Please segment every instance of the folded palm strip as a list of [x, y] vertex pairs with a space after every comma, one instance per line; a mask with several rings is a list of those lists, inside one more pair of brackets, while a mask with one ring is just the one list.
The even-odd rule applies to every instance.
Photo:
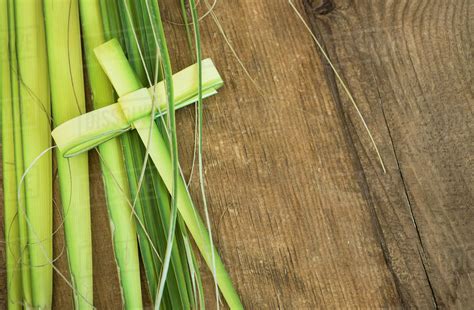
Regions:
[[[166, 143], [152, 117], [156, 118], [166, 113], [167, 104], [165, 83], [161, 82], [148, 89], [143, 87], [133, 71], [124, 54], [118, 41], [112, 40], [95, 49], [96, 56], [111, 82], [120, 98], [117, 103], [105, 107], [82, 115], [64, 123], [56, 128], [51, 134], [64, 157], [70, 157], [80, 154], [97, 146], [129, 130], [136, 129], [148, 150], [151, 159], [170, 193], [172, 192], [173, 180], [172, 162], [171, 155]], [[179, 178], [177, 184], [177, 207], [196, 244], [208, 266], [214, 271], [220, 289], [229, 306], [233, 309], [241, 309], [242, 305], [229, 276], [211, 240], [208, 232], [193, 203], [183, 178]], [[183, 107], [196, 101], [198, 96], [199, 86], [196, 78], [198, 74], [198, 66], [195, 64], [173, 75], [174, 91], [174, 99], [176, 103], [176, 108]], [[204, 98], [213, 95], [223, 85], [223, 81], [210, 59], [202, 60], [202, 92]]]

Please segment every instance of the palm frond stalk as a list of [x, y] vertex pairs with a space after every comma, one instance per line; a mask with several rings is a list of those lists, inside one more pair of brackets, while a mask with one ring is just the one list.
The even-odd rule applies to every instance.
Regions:
[[10, 64], [9, 45], [8, 6], [6, 0], [0, 0], [0, 53], [1, 57], [0, 74], [0, 97], [2, 117], [1, 119], [2, 127], [2, 153], [3, 177], [4, 234], [6, 243], [7, 293], [7, 303], [9, 309], [21, 309], [22, 299], [21, 255], [21, 250], [18, 211], [17, 189], [16, 164], [15, 149], [13, 105], [11, 65]]
[[42, 309], [50, 309], [52, 301], [52, 157], [50, 152], [46, 152], [51, 146], [51, 108], [50, 99], [43, 9], [41, 1], [32, 0], [14, 1], [15, 23], [17, 51], [21, 124], [23, 160], [23, 166], [25, 170], [29, 169], [24, 175], [25, 201], [19, 201], [19, 216], [25, 217], [27, 225], [29, 261], [30, 267], [32, 304], [30, 306]]
[[[128, 180], [124, 162], [124, 156], [121, 143], [119, 138], [113, 138], [100, 145], [99, 150], [108, 210], [110, 217], [115, 256], [118, 268], [123, 301], [125, 309], [136, 309], [142, 307], [142, 299], [137, 241], [136, 236], [136, 226], [131, 207], [131, 198]], [[105, 37], [99, 0], [80, 0], [80, 9], [84, 39], [85, 56], [94, 109], [104, 108], [114, 102], [114, 91], [107, 77], [100, 66], [94, 54], [93, 49], [105, 42]]]
[[15, 164], [17, 191], [18, 206], [17, 215], [19, 223], [21, 257], [17, 264], [20, 268], [21, 274], [23, 302], [24, 305], [32, 305], [31, 271], [30, 264], [30, 255], [28, 249], [28, 227], [26, 219], [25, 198], [25, 186], [19, 186], [22, 181], [22, 176], [24, 172], [23, 147], [21, 129], [20, 88], [20, 81], [18, 67], [18, 57], [16, 44], [15, 15], [15, 11], [14, 0], [8, 0], [8, 13], [9, 55], [11, 70], [11, 90], [13, 110], [13, 132], [15, 147]]
[[[48, 54], [49, 74], [51, 89], [52, 111], [55, 126], [80, 115], [85, 113], [85, 102], [79, 17], [79, 8], [77, 0], [44, 0], [45, 19]], [[89, 169], [87, 152], [73, 158], [65, 158], [58, 150], [57, 155], [57, 161], [67, 252], [73, 290], [75, 309], [93, 309], [93, 283], [91, 219], [89, 183]]]

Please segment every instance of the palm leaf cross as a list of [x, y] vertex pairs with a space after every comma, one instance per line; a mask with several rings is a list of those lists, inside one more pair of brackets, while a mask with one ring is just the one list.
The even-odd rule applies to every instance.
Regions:
[[[172, 161], [171, 155], [165, 140], [153, 119], [167, 113], [165, 81], [148, 88], [143, 87], [133, 71], [118, 41], [114, 39], [96, 48], [95, 52], [96, 56], [119, 96], [118, 102], [97, 110], [92, 111], [70, 120], [62, 124], [53, 130], [52, 135], [61, 153], [66, 157], [72, 157], [94, 148], [101, 144], [130, 130], [136, 130], [145, 146], [147, 146], [150, 157], [170, 193], [172, 193], [173, 180]], [[209, 233], [193, 203], [185, 182], [181, 176], [177, 183], [177, 194], [176, 201], [178, 210], [208, 266], [214, 271], [219, 287], [229, 306], [233, 309], [242, 309], [239, 297], [233, 286], [229, 275], [216, 249], [211, 241]], [[198, 97], [199, 86], [196, 78], [199, 65], [195, 64], [173, 75], [174, 95], [177, 109], [197, 101]], [[201, 62], [202, 70], [202, 92], [203, 98], [216, 94], [218, 89], [223, 85], [223, 81], [213, 63], [210, 59], [206, 59]]]

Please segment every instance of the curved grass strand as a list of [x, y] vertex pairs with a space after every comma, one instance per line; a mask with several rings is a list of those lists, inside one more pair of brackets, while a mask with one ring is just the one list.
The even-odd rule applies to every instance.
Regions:
[[346, 84], [335, 67], [322, 45], [316, 37], [307, 23], [304, 19], [299, 11], [294, 4], [292, 0], [288, 0], [289, 5], [291, 6], [298, 18], [302, 23], [313, 39], [321, 53], [328, 63], [331, 69], [334, 73], [337, 79], [340, 83], [344, 91], [347, 95], [351, 103], [355, 109], [368, 135], [372, 145], [376, 153], [379, 162], [384, 173], [386, 173], [386, 168], [378, 147], [363, 115], [353, 97]]
[[157, 1], [152, 1], [153, 10], [153, 14], [150, 9], [149, 0], [145, 0], [149, 15], [153, 17], [152, 22], [153, 31], [158, 48], [161, 57], [165, 83], [166, 92], [166, 96], [168, 103], [168, 124], [170, 133], [169, 137], [171, 148], [171, 162], [173, 174], [171, 190], [172, 203], [171, 204], [171, 215], [168, 236], [167, 246], [165, 254], [162, 272], [157, 293], [155, 299], [155, 309], [159, 309], [161, 302], [170, 262], [173, 243], [175, 235], [175, 230], [177, 218], [178, 188], [179, 169], [178, 164], [178, 153], [176, 127], [174, 104], [174, 87], [172, 77], [172, 70], [161, 17], [159, 6]]
[[[200, 38], [199, 20], [195, 0], [189, 0], [191, 8], [192, 21], [195, 40], [196, 57], [198, 66], [198, 98], [197, 102], [198, 110], [198, 169], [200, 189], [208, 232], [209, 234], [210, 248], [214, 248], [213, 240], [207, 201], [203, 168], [203, 110], [202, 67], [201, 58], [202, 60], [202, 52]], [[215, 285], [215, 293], [217, 309], [221, 308], [220, 307], [218, 280], [216, 276], [216, 264], [214, 251], [212, 251], [212, 265], [211, 269]]]

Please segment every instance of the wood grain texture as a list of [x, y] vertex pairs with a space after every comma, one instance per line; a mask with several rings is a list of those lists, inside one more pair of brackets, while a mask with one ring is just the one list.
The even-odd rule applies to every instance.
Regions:
[[[471, 191], [472, 174], [468, 174], [473, 144], [468, 142], [473, 130], [467, 119], [472, 110], [471, 68], [468, 60], [469, 24], [469, 1], [330, 1], [322, 11], [318, 2], [306, 2], [306, 11], [318, 36], [323, 40], [354, 93], [375, 134], [389, 171], [383, 175], [359, 121], [319, 55], [309, 35], [286, 1], [280, 0], [218, 1], [215, 11], [232, 44], [265, 96], [260, 95], [237, 61], [210, 16], [201, 22], [204, 55], [214, 60], [225, 81], [225, 86], [219, 94], [205, 101], [204, 120], [204, 154], [206, 185], [215, 241], [246, 307], [250, 309], [377, 308], [460, 306], [473, 304], [469, 291], [473, 264]], [[120, 309], [121, 303], [97, 154], [90, 155], [93, 228], [95, 304], [99, 309]], [[194, 62], [186, 41], [184, 27], [172, 23], [181, 21], [176, 0], [163, 0], [162, 4], [174, 72]], [[189, 107], [177, 113], [181, 163], [188, 177], [192, 161], [194, 134], [194, 109]], [[55, 276], [55, 309], [69, 309], [71, 304], [71, 293], [65, 282]], [[4, 259], [0, 256], [0, 309], [5, 298]], [[214, 308], [211, 275], [204, 272], [210, 309]], [[62, 232], [55, 237], [55, 255], [59, 255], [63, 243]], [[199, 203], [197, 182], [194, 174], [191, 189]], [[64, 254], [56, 264], [66, 272], [67, 261]], [[303, 1], [294, 1], [300, 10], [304, 10]], [[430, 35], [440, 36], [437, 41], [430, 40]]]
[[473, 113], [472, 18], [474, 11], [474, 2], [468, 1], [305, 1], [306, 9], [312, 23], [313, 29], [329, 51], [329, 55], [353, 92], [375, 136], [388, 169], [388, 174], [382, 174], [373, 150], [356, 114], [331, 72], [326, 73], [335, 99], [343, 110], [346, 124], [362, 167], [362, 175], [368, 186], [374, 219], [378, 224], [385, 255], [404, 305], [410, 307], [468, 308], [474, 304], [474, 290], [472, 278], [474, 270], [474, 217], [472, 188], [473, 180], [472, 168], [474, 148], [472, 119]]
[[[286, 3], [256, 3], [234, 2], [218, 7], [217, 12], [229, 36], [254, 78], [268, 96], [262, 98], [242, 71], [210, 18], [201, 23], [205, 54], [214, 59], [226, 82], [226, 86], [218, 96], [207, 101], [205, 115], [205, 152], [206, 176], [214, 235], [227, 265], [246, 306], [250, 308], [307, 308], [316, 305], [339, 306], [349, 305], [368, 306], [398, 305], [398, 298], [370, 221], [369, 210], [357, 179], [352, 156], [337, 113], [324, 80], [321, 65], [311, 43]], [[193, 119], [194, 109], [188, 109], [179, 113], [181, 152], [184, 170], [188, 171], [192, 156]], [[168, 28], [170, 37], [177, 39], [170, 45], [175, 70], [182, 68], [192, 61], [185, 42], [184, 29], [170, 24]], [[168, 21], [179, 21], [179, 13], [170, 2], [164, 13]], [[296, 48], [292, 50], [282, 49], [284, 43]], [[197, 192], [195, 182], [192, 191]]]

